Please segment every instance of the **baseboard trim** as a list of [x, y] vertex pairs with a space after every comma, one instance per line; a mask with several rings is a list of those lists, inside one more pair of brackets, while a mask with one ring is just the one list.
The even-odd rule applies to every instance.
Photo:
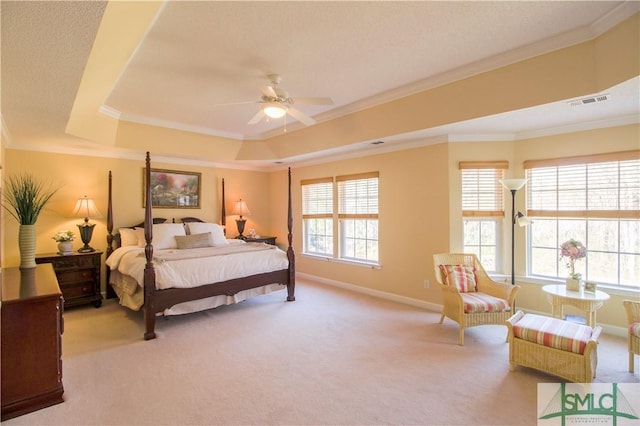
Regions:
[[411, 298], [377, 290], [370, 289], [339, 281], [316, 276], [298, 272], [296, 272], [296, 277], [298, 277], [320, 283], [329, 285], [380, 298], [401, 303], [436, 312], [442, 312], [442, 305]]
[[[411, 298], [377, 290], [369, 289], [340, 281], [334, 280], [299, 272], [296, 272], [296, 277], [303, 279], [307, 279], [321, 284], [325, 284], [376, 297], [388, 300], [413, 306], [438, 313], [442, 311], [442, 305]], [[604, 333], [621, 337], [627, 337], [627, 328], [599, 323], [602, 328]], [[541, 312], [534, 310], [516, 308], [528, 313], [549, 316], [549, 312]]]

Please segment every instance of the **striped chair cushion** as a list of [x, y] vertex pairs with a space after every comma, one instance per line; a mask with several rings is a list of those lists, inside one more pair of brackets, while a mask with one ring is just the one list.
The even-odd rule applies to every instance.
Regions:
[[629, 326], [629, 334], [633, 336], [640, 337], [640, 322], [634, 322], [636, 323], [631, 323]]
[[438, 265], [444, 278], [444, 283], [449, 286], [455, 286], [460, 293], [475, 292], [476, 290], [475, 268], [470, 265]]
[[532, 314], [525, 314], [513, 327], [514, 336], [518, 338], [549, 347], [580, 354], [583, 354], [587, 343], [591, 337], [593, 330], [591, 327], [584, 325], [549, 317]]
[[502, 312], [509, 311], [510, 307], [507, 301], [484, 293], [476, 292], [471, 292], [467, 293], [461, 293], [465, 313], [479, 313]]

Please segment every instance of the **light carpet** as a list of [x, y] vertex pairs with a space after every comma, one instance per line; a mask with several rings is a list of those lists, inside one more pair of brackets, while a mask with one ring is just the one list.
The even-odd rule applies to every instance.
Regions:
[[[80, 307], [66, 311], [63, 341], [63, 379], [66, 402], [4, 422], [8, 425], [264, 425], [275, 425], [490, 424], [537, 424], [537, 383], [557, 383], [559, 378], [525, 368], [509, 372], [505, 326], [481, 326], [466, 330], [464, 347], [457, 345], [458, 325], [448, 319], [440, 326], [439, 313], [299, 279], [294, 302], [285, 302], [286, 293], [281, 291], [251, 299], [234, 306], [225, 306], [204, 312], [158, 320], [156, 340], [143, 341], [142, 313], [129, 311], [110, 299], [100, 308]], [[639, 383], [639, 375], [628, 373], [626, 339], [604, 334], [598, 349], [599, 359], [596, 382]]]

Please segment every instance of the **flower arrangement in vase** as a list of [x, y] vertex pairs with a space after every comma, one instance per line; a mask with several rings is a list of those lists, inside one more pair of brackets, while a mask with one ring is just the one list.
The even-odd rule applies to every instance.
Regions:
[[574, 239], [570, 239], [561, 244], [560, 249], [560, 255], [561, 259], [566, 258], [566, 265], [569, 270], [569, 276], [566, 281], [567, 290], [578, 291], [580, 287], [581, 274], [575, 272], [575, 262], [587, 256], [587, 248], [579, 241]]
[[60, 230], [51, 238], [58, 242], [58, 254], [63, 255], [72, 254], [73, 243], [72, 243], [75, 238], [74, 232], [67, 230]]

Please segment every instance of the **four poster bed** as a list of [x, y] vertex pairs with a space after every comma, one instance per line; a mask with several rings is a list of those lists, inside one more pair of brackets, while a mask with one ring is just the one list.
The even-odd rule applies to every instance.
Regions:
[[[167, 223], [166, 219], [152, 217], [151, 163], [150, 155], [147, 151], [145, 173], [145, 221], [130, 228], [119, 228], [119, 232], [113, 233], [112, 177], [109, 171], [109, 186], [107, 220], [107, 297], [117, 296], [121, 304], [135, 310], [143, 309], [145, 328], [144, 340], [156, 338], [155, 325], [157, 315], [175, 315], [208, 309], [225, 304], [232, 304], [260, 294], [287, 288], [287, 301], [295, 301], [295, 262], [292, 240], [291, 171], [288, 172], [288, 245], [285, 252], [276, 247], [262, 243], [246, 243], [241, 240], [226, 239], [221, 226], [191, 217], [182, 218], [182, 223]], [[222, 226], [226, 223], [223, 178], [222, 183]]]

